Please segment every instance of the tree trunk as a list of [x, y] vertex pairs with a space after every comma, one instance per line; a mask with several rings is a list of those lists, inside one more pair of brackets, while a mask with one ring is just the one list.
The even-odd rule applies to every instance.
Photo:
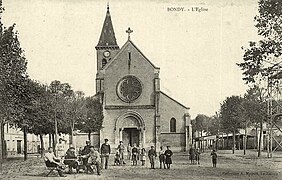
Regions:
[[41, 157], [43, 157], [44, 149], [44, 145], [43, 136], [44, 135], [40, 134], [40, 151]]
[[201, 141], [200, 146], [202, 147], [200, 147], [202, 152], [204, 152], [203, 147], [203, 140], [202, 136], [203, 138], [202, 129], [201, 131], [201, 139], [200, 143]]
[[236, 143], [235, 145], [236, 141], [235, 136], [235, 131], [233, 131], [233, 146], [232, 151], [233, 155], [235, 153]]
[[241, 150], [241, 144], [240, 137], [240, 133], [237, 138], [238, 150]]
[[257, 145], [258, 143], [257, 138], [258, 132], [257, 134], [258, 128], [256, 126], [255, 130], [255, 134], [254, 143], [254, 149], [258, 149]]
[[55, 136], [56, 135], [52, 134], [52, 145], [54, 152], [55, 150], [55, 145], [56, 147], [55, 140]]
[[222, 134], [222, 147], [220, 148], [224, 149], [224, 141], [223, 132]]
[[91, 145], [91, 132], [89, 132], [88, 135], [88, 139], [90, 142]]
[[50, 132], [49, 135], [49, 147], [52, 147], [52, 137], [50, 136], [52, 136]]
[[71, 128], [71, 132], [70, 137], [69, 141], [70, 139], [69, 144], [70, 145], [74, 144], [73, 143], [73, 139], [74, 129], [74, 123], [73, 121]]
[[260, 157], [261, 153], [261, 145], [262, 141], [263, 127], [263, 120], [261, 120], [260, 125], [260, 132], [259, 139], [258, 152], [258, 157]]
[[[1, 138], [2, 147], [1, 145], [2, 157], [3, 160], [6, 159], [7, 155], [7, 151], [6, 153], [7, 147], [5, 143], [5, 137], [4, 139], [5, 134], [4, 129], [4, 124], [5, 126], [4, 121], [1, 126], [1, 133], [2, 131], [1, 135], [0, 139]], [[7, 125], [8, 127], [8, 124]]]
[[27, 127], [25, 124], [23, 129], [24, 135], [24, 161], [28, 160], [27, 159]]
[[247, 139], [247, 122], [245, 125], [245, 129], [244, 142], [244, 156], [246, 153]]
[[2, 174], [3, 168], [2, 169], [3, 165], [2, 167], [3, 159], [3, 153], [4, 155], [3, 151], [3, 147], [4, 143], [3, 145], [4, 139], [3, 140], [4, 130], [3, 132], [4, 128], [1, 127], [4, 127], [3, 119], [0, 117], [1, 118], [0, 121], [0, 174]]
[[226, 144], [226, 150], [230, 149], [229, 148], [229, 137], [227, 133]]

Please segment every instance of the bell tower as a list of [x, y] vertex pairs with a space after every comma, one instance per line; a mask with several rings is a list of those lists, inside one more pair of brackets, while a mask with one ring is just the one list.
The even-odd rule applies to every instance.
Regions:
[[107, 6], [107, 10], [106, 15], [101, 33], [97, 46], [95, 47], [97, 55], [97, 65], [96, 84], [96, 93], [103, 91], [103, 84], [104, 84], [103, 80], [103, 76], [101, 72], [108, 62], [110, 62], [120, 49], [118, 45], [117, 44], [115, 35], [111, 19], [111, 17], [109, 9], [109, 3]]

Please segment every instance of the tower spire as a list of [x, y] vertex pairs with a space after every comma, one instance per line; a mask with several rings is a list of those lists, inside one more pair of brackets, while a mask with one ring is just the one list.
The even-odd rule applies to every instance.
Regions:
[[111, 17], [109, 9], [109, 2], [107, 2], [107, 10], [106, 15], [103, 26], [99, 41], [98, 42], [97, 46], [94, 48], [99, 49], [110, 49], [108, 48], [115, 49], [119, 49], [119, 46], [117, 44], [115, 35], [111, 19]]

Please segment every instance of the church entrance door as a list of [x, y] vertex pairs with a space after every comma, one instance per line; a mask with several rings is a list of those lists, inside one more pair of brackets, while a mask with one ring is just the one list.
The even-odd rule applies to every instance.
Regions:
[[130, 144], [132, 147], [135, 142], [138, 147], [140, 143], [140, 130], [139, 130], [136, 128], [124, 128], [123, 131], [122, 139], [124, 144], [126, 144], [124, 145]]

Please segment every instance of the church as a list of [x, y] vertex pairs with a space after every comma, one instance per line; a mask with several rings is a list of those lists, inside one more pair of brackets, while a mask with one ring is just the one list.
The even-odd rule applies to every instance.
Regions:
[[102, 144], [105, 138], [109, 139], [112, 148], [116, 148], [121, 140], [126, 145], [130, 144], [132, 147], [134, 143], [138, 146], [147, 148], [153, 145], [158, 149], [162, 146], [170, 145], [172, 150], [183, 151], [187, 150], [192, 142], [192, 133], [190, 116], [188, 107], [180, 103], [160, 90], [160, 68], [155, 66], [137, 47], [130, 38], [130, 33], [134, 32], [129, 27], [126, 31], [128, 38], [127, 42], [120, 48], [117, 42], [115, 35], [110, 13], [109, 6], [107, 6], [107, 11], [102, 30], [97, 46], [95, 47], [97, 55], [96, 94], [100, 95], [103, 106], [103, 112], [104, 116], [102, 128], [99, 133], [99, 143]]

